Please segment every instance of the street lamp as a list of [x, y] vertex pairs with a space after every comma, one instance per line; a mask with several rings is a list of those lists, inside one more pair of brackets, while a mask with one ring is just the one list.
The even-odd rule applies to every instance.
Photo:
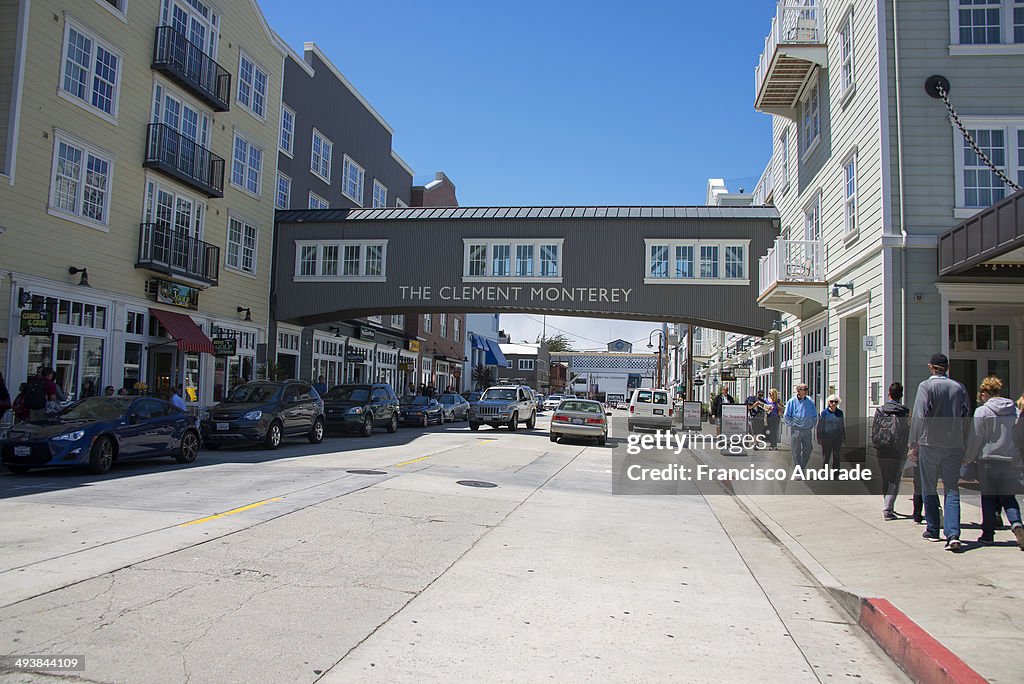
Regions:
[[662, 385], [661, 375], [662, 371], [662, 348], [665, 338], [664, 331], [657, 329], [651, 331], [649, 338], [648, 349], [654, 349], [653, 336], [656, 332], [660, 336], [657, 355], [657, 361], [658, 365], [657, 370], [657, 376], [656, 387], [660, 388]]

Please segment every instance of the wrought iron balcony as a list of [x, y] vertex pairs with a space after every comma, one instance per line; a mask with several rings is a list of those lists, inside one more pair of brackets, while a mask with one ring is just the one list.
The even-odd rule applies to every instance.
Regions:
[[216, 111], [228, 111], [230, 104], [231, 75], [200, 48], [171, 26], [158, 26], [156, 32], [152, 68], [164, 74], [190, 91], [209, 105]]
[[225, 160], [167, 125], [154, 123], [148, 125], [146, 157], [144, 163], [145, 167], [158, 169], [173, 178], [186, 183], [210, 197], [223, 197], [223, 187], [225, 167]]
[[153, 223], [142, 223], [140, 227], [139, 252], [136, 266], [162, 273], [199, 281], [208, 285], [217, 286], [219, 278], [219, 248], [189, 235], [184, 231], [163, 224]]
[[785, 312], [801, 317], [812, 315], [827, 305], [828, 287], [824, 279], [824, 249], [821, 241], [779, 239], [759, 263], [759, 295], [757, 301], [763, 307]]
[[798, 100], [804, 87], [816, 66], [827, 67], [827, 49], [824, 30], [823, 13], [820, 0], [779, 0], [769, 33], [764, 42], [764, 50], [755, 69], [755, 109], [762, 112], [776, 114], [795, 119]]

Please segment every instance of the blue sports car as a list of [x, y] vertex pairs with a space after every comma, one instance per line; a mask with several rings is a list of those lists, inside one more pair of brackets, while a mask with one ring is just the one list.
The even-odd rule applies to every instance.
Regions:
[[20, 423], [14, 426], [0, 445], [0, 458], [5, 467], [17, 474], [28, 472], [31, 468], [85, 465], [94, 473], [106, 473], [115, 461], [172, 456], [180, 463], [192, 463], [196, 458], [200, 445], [200, 437], [196, 418], [160, 399], [149, 397], [94, 397], [77, 402], [45, 421]]

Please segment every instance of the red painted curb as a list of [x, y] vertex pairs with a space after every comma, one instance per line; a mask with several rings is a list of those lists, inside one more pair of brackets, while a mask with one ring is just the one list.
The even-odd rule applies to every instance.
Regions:
[[892, 659], [918, 684], [988, 684], [985, 679], [887, 600], [883, 599], [863, 599], [861, 603], [860, 625], [872, 636]]

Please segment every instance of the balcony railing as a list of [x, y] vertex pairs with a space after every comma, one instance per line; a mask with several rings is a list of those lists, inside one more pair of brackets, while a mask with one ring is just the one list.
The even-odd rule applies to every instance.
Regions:
[[752, 194], [752, 204], [756, 206], [768, 205], [773, 197], [774, 187], [774, 170], [775, 164], [773, 158], [763, 172]]
[[759, 297], [780, 283], [823, 283], [823, 247], [821, 241], [795, 240], [784, 240], [780, 239], [759, 262]]
[[152, 68], [165, 74], [189, 90], [208, 104], [216, 111], [228, 111], [230, 103], [231, 75], [200, 48], [171, 26], [158, 26], [156, 32]]
[[822, 9], [819, 0], [779, 0], [769, 33], [764, 40], [764, 49], [755, 70], [755, 107], [761, 111], [768, 111], [778, 106], [792, 107], [810, 71], [815, 64], [827, 65]]
[[217, 285], [219, 277], [219, 248], [189, 235], [184, 231], [163, 224], [151, 223], [142, 223], [140, 227], [138, 266], [168, 274], [180, 276], [203, 282], [210, 285]]
[[144, 162], [144, 167], [155, 168], [178, 180], [186, 183], [210, 197], [223, 197], [223, 188], [225, 165], [225, 160], [167, 125], [154, 123], [148, 125], [146, 158]]

